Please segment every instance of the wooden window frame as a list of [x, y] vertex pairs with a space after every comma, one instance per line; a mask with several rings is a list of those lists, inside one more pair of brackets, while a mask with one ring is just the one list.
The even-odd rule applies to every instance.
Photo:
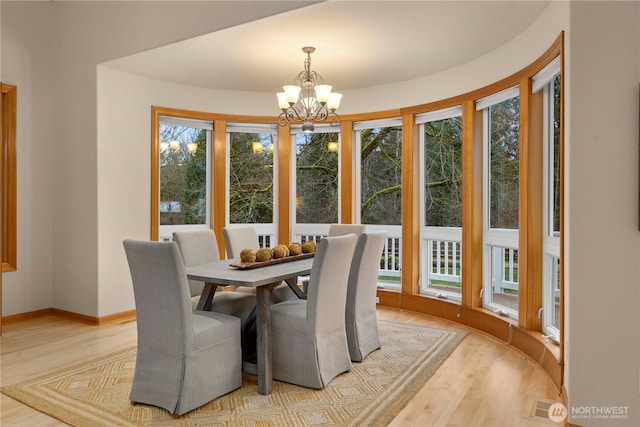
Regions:
[[17, 246], [16, 183], [16, 133], [17, 111], [17, 86], [1, 83], [2, 101], [2, 110], [1, 140], [2, 148], [0, 152], [0, 172], [1, 176], [0, 183], [2, 190], [2, 198], [0, 202], [0, 207], [3, 211], [2, 218], [2, 231], [1, 235], [3, 240], [2, 261], [2, 272], [17, 271]]

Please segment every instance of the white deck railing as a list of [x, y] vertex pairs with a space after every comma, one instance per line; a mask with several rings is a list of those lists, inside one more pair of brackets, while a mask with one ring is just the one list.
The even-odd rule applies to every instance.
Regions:
[[[461, 235], [460, 230], [443, 228], [433, 232], [424, 233], [431, 236], [422, 238], [422, 252], [421, 263], [422, 281], [421, 290], [426, 293], [433, 285], [433, 280], [446, 283], [436, 283], [436, 286], [450, 286], [459, 288], [461, 284], [462, 258]], [[381, 284], [388, 288], [395, 288], [400, 289], [400, 277], [402, 257], [401, 247], [401, 226], [393, 225], [366, 225], [367, 231], [374, 231], [383, 230], [387, 232], [387, 240], [381, 256], [379, 273]], [[503, 293], [507, 290], [518, 291], [518, 275], [517, 249], [493, 246], [493, 252], [492, 278], [494, 293]], [[327, 235], [329, 224], [294, 224], [294, 230], [293, 241], [302, 242], [310, 240], [317, 242]], [[277, 241], [275, 226], [271, 224], [251, 224], [256, 228], [261, 246], [272, 247]], [[202, 228], [207, 226], [162, 226], [161, 231], [161, 240], [170, 240], [172, 230]]]
[[[402, 257], [401, 256], [401, 226], [395, 226], [366, 225], [366, 231], [374, 231], [383, 230], [387, 232], [387, 240], [381, 256], [380, 265], [379, 276], [383, 276], [380, 282], [397, 282], [399, 287], [400, 269]], [[296, 224], [294, 228], [294, 240], [301, 243], [310, 240], [316, 242], [327, 236], [329, 224]], [[387, 280], [383, 280], [386, 276]]]
[[518, 291], [518, 261], [517, 263], [518, 250], [515, 248], [493, 246], [491, 249], [492, 251], [492, 278], [493, 294], [500, 294], [505, 293], [506, 290], [514, 291]]
[[426, 262], [428, 269], [428, 281], [430, 284], [432, 280], [436, 280], [460, 284], [461, 280], [462, 254], [461, 247], [461, 242], [457, 241], [433, 240], [429, 240], [427, 246]]

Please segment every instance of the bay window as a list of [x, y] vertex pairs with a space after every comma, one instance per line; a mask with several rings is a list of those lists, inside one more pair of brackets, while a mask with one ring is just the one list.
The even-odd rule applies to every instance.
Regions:
[[401, 208], [402, 144], [402, 119], [385, 119], [354, 123], [355, 137], [355, 173], [356, 181], [355, 185], [356, 217], [358, 223], [365, 224], [368, 231], [383, 230], [387, 231], [387, 243], [384, 248], [380, 263], [380, 286], [391, 289], [400, 289], [401, 241]]
[[560, 291], [561, 273], [560, 250], [560, 221], [561, 191], [560, 132], [561, 128], [560, 115], [561, 93], [560, 58], [558, 57], [533, 77], [532, 89], [534, 93], [542, 91], [543, 101], [542, 125], [543, 129], [542, 137], [543, 151], [543, 230], [542, 249], [543, 255], [542, 294], [542, 332], [554, 340], [559, 341], [560, 325]]
[[420, 125], [421, 171], [421, 234], [420, 243], [421, 253], [421, 269], [420, 292], [428, 296], [461, 302], [462, 268], [462, 107], [458, 106], [418, 115], [415, 122]]
[[339, 162], [340, 128], [324, 125], [316, 125], [313, 133], [304, 133], [299, 125], [291, 128], [292, 138], [295, 154], [292, 158], [295, 173], [292, 194], [294, 198], [292, 205], [293, 229], [294, 241], [318, 240], [321, 236], [326, 236], [329, 224], [339, 222], [340, 212], [340, 185]]
[[226, 217], [228, 226], [249, 224], [255, 228], [259, 236], [261, 247], [271, 247], [271, 243], [276, 241], [277, 231], [275, 221], [277, 204], [275, 200], [276, 194], [274, 190], [277, 185], [275, 146], [277, 139], [277, 125], [237, 123], [227, 123], [226, 127], [227, 135], [227, 193]]
[[210, 206], [211, 194], [210, 181], [211, 135], [213, 124], [207, 121], [175, 117], [161, 116], [159, 122], [159, 161], [160, 199], [159, 203], [160, 233], [160, 238], [164, 240], [170, 239], [172, 232], [177, 230], [210, 227]]
[[484, 163], [484, 232], [483, 269], [484, 273], [482, 294], [484, 307], [500, 314], [518, 318], [518, 223], [519, 201], [519, 117], [520, 109], [518, 87], [513, 87], [480, 100], [476, 104], [476, 108], [483, 111]]

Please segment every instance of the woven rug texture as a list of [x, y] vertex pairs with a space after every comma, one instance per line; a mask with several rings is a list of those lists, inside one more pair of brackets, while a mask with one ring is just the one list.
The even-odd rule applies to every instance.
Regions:
[[379, 321], [379, 329], [382, 348], [372, 353], [361, 363], [353, 363], [352, 371], [337, 376], [325, 389], [315, 390], [277, 381], [270, 396], [257, 393], [257, 378], [244, 373], [242, 387], [178, 418], [163, 409], [145, 405], [131, 404], [129, 396], [135, 366], [136, 350], [132, 348], [95, 360], [67, 368], [2, 388], [3, 393], [37, 410], [77, 427], [98, 426], [286, 426], [385, 426], [392, 420], [449, 356], [467, 334], [462, 332]]

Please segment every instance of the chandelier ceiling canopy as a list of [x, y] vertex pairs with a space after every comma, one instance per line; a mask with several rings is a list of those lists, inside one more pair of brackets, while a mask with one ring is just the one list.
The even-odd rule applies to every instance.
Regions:
[[301, 123], [303, 132], [309, 133], [314, 131], [314, 122], [328, 122], [333, 126], [339, 126], [340, 118], [336, 112], [343, 94], [332, 92], [332, 86], [324, 83], [321, 75], [311, 69], [311, 63], [310, 54], [315, 51], [315, 47], [303, 47], [302, 51], [307, 54], [304, 64], [304, 70], [297, 75], [292, 85], [283, 85], [283, 92], [277, 93], [278, 103], [282, 112], [278, 118], [279, 125], [284, 126], [291, 123]]

